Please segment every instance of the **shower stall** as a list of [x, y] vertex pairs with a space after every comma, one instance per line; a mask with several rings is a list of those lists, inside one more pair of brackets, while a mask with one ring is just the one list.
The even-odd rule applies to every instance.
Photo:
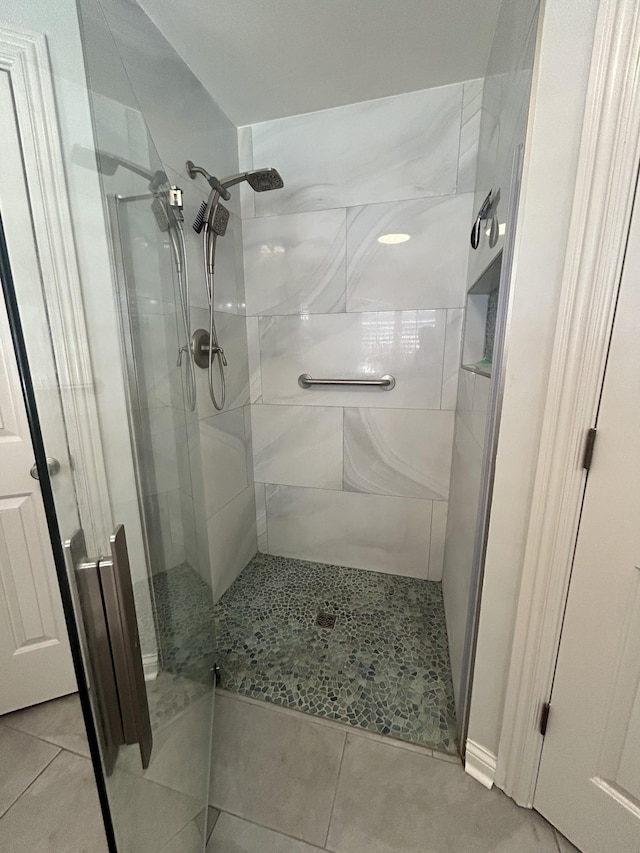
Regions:
[[[502, 49], [494, 48], [485, 77], [235, 127], [145, 11], [130, 0], [78, 0], [64, 4], [65, 25], [43, 16], [50, 43], [38, 47], [37, 65], [50, 82], [68, 201], [69, 290], [42, 275], [40, 323], [30, 322], [34, 291], [11, 267], [11, 239], [3, 255], [3, 281], [25, 384], [37, 460], [55, 553], [110, 850], [120, 853], [158, 853], [175, 837], [192, 853], [206, 846], [210, 807], [228, 807], [211, 760], [215, 700], [268, 703], [456, 757], [464, 748], [500, 392], [500, 362], [507, 322], [510, 257], [537, 28], [537, 2], [506, 0], [496, 30], [516, 58], [507, 70]], [[46, 453], [55, 431], [64, 433], [70, 461], [51, 480], [45, 475]], [[16, 3], [15, 26], [27, 32], [40, 24]], [[41, 339], [49, 340], [56, 374], [52, 377]], [[27, 185], [35, 165], [24, 161]], [[60, 414], [47, 405], [53, 394]]]

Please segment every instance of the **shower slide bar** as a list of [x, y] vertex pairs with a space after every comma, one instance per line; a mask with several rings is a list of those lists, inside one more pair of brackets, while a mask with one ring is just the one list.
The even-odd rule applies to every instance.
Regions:
[[298, 377], [298, 383], [301, 388], [308, 389], [314, 386], [339, 386], [362, 387], [376, 387], [386, 391], [392, 390], [395, 386], [396, 382], [395, 378], [391, 375], [384, 375], [379, 379], [339, 379], [313, 378], [308, 374], [304, 373]]

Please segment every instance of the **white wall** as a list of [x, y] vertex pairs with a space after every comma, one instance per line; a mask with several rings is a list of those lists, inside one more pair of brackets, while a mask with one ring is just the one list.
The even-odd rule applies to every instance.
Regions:
[[[244, 168], [276, 166], [284, 178], [284, 189], [243, 197], [243, 237], [246, 297], [252, 370], [251, 425], [261, 551], [282, 555], [437, 580], [441, 578], [453, 436], [454, 413], [478, 129], [481, 81], [469, 82], [268, 122], [241, 129], [241, 164]], [[395, 390], [301, 389], [296, 379], [304, 372], [316, 377], [378, 377], [390, 372], [396, 379]], [[382, 246], [376, 238], [387, 233], [409, 233], [409, 242]]]
[[[510, 229], [514, 226], [506, 217], [514, 152], [525, 140], [538, 20], [538, 0], [506, 0], [500, 11], [484, 84], [481, 112], [474, 209], [478, 210], [490, 190], [499, 191], [501, 200], [496, 208], [500, 224]], [[457, 398], [450, 508], [447, 526], [443, 579], [443, 589], [454, 690], [459, 702], [472, 575], [474, 568], [474, 553], [483, 465], [490, 379], [461, 369]], [[492, 248], [485, 233], [481, 233], [478, 250], [469, 249], [467, 289], [471, 287], [503, 247], [504, 233]], [[473, 318], [465, 317], [467, 326]]]
[[533, 80], [531, 113], [528, 131], [512, 285], [513, 294], [508, 351], [506, 359], [504, 395], [487, 552], [471, 710], [469, 738], [495, 755], [498, 749], [510, 652], [546, 389], [573, 192], [594, 29], [598, 3], [573, 0], [546, 0]]

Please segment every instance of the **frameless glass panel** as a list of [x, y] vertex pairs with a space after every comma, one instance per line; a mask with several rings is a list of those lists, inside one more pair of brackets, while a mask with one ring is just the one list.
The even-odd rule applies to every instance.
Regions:
[[[7, 229], [19, 311], [22, 319], [47, 453], [58, 458], [62, 468], [52, 482], [62, 538], [77, 543], [77, 531], [84, 531], [88, 556], [77, 551], [84, 568], [68, 559], [96, 725], [101, 741], [103, 774], [118, 853], [156, 853], [172, 841], [185, 851], [202, 851], [205, 846], [214, 686], [212, 599], [207, 538], [201, 511], [202, 480], [197, 425], [184, 349], [187, 344], [180, 277], [180, 211], [171, 207], [167, 178], [96, 4], [88, 4], [83, 26], [102, 47], [92, 57], [108, 69], [109, 90], [87, 92], [80, 80], [61, 79], [51, 72], [45, 49], [38, 62], [51, 90], [49, 122], [57, 106], [61, 135], [44, 121], [58, 169], [56, 193], [43, 194], [34, 177], [48, 168], [26, 136], [29, 127], [16, 116], [16, 156], [23, 158], [1, 197], [3, 218], [18, 225]], [[151, 755], [141, 753], [138, 741], [140, 717], [147, 714], [152, 736]], [[124, 525], [129, 555], [118, 554], [109, 537], [120, 525]], [[52, 272], [51, 245], [66, 254], [65, 276]], [[126, 623], [128, 586], [135, 602], [135, 621]], [[57, 221], [51, 214], [55, 204], [67, 212]], [[24, 213], [14, 217], [17, 194]], [[91, 50], [85, 54], [91, 79]], [[115, 609], [109, 613], [109, 588]]]

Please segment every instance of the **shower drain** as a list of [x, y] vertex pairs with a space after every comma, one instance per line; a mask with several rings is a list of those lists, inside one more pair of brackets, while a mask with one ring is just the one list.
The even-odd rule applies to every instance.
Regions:
[[335, 625], [336, 621], [336, 616], [332, 614], [326, 612], [320, 611], [317, 616], [316, 622], [315, 624], [320, 627], [326, 629], [333, 629]]

